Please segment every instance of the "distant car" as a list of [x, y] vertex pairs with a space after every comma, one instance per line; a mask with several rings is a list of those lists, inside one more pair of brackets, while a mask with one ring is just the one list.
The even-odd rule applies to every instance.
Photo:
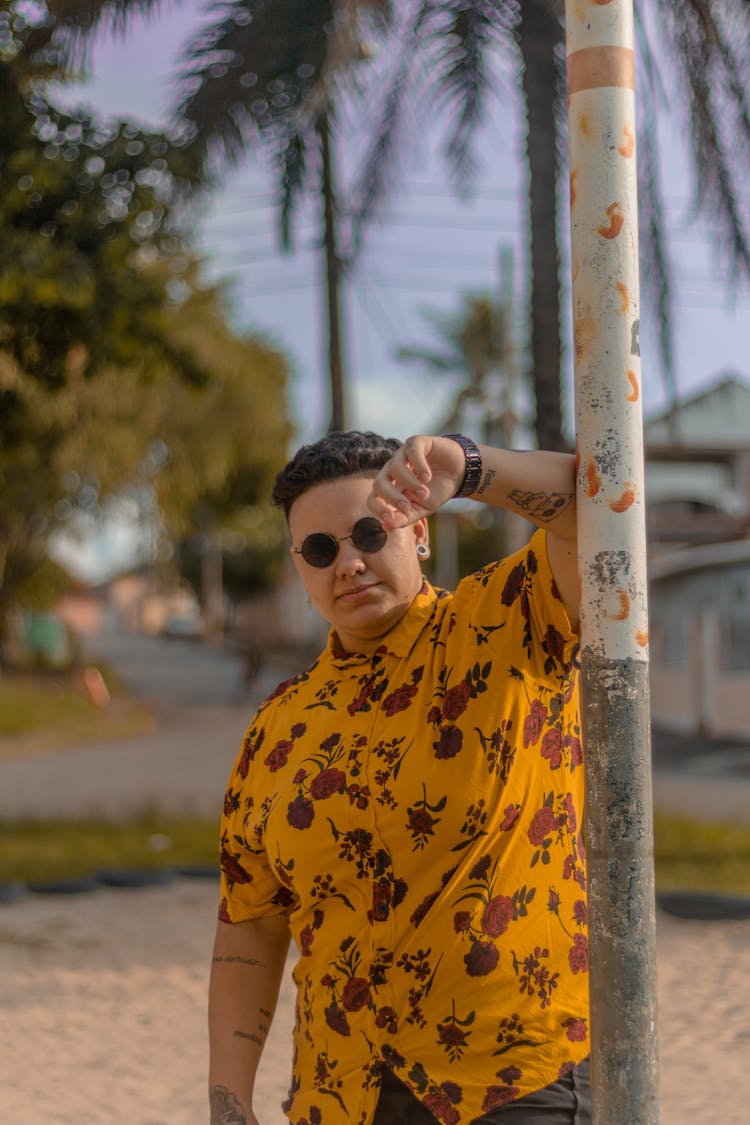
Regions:
[[185, 639], [194, 640], [201, 639], [204, 634], [204, 628], [202, 618], [194, 616], [175, 616], [167, 619], [162, 630], [162, 636], [169, 639]]

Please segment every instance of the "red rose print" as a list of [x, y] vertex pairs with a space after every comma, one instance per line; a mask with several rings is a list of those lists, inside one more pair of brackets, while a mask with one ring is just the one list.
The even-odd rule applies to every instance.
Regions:
[[347, 1011], [354, 1012], [358, 1011], [371, 1002], [371, 995], [369, 985], [366, 979], [358, 977], [348, 979], [342, 993], [341, 1003]]
[[386, 1029], [389, 1033], [394, 1034], [397, 1030], [397, 1021], [396, 1014], [393, 1008], [389, 1006], [385, 1006], [378, 1009], [375, 1020], [377, 1026], [382, 1029]]
[[305, 723], [298, 723], [293, 725], [290, 732], [293, 739], [301, 737], [306, 731], [307, 727]]
[[433, 744], [436, 759], [447, 759], [455, 757], [460, 751], [462, 747], [463, 733], [460, 728], [453, 726], [448, 726], [441, 729], [439, 742]]
[[413, 684], [412, 685], [404, 684], [397, 689], [385, 698], [382, 703], [382, 710], [388, 717], [407, 709], [417, 692], [417, 686]]
[[305, 829], [309, 827], [315, 815], [312, 802], [304, 796], [299, 796], [288, 805], [287, 820], [290, 826], [299, 829]]
[[587, 939], [585, 935], [578, 933], [574, 935], [574, 943], [568, 954], [568, 958], [571, 971], [575, 974], [588, 971], [588, 948]]
[[553, 625], [549, 624], [546, 631], [545, 638], [545, 646], [548, 653], [559, 664], [563, 664], [564, 650], [564, 639]]
[[293, 785], [301, 785], [307, 775], [308, 771], [302, 768], [297, 771], [293, 780]]
[[457, 1110], [456, 1110], [449, 1097], [442, 1089], [432, 1091], [422, 1099], [422, 1103], [426, 1106], [435, 1118], [439, 1121], [444, 1122], [444, 1125], [455, 1125], [461, 1119]]
[[233, 884], [237, 883], [248, 884], [253, 881], [252, 875], [244, 869], [238, 859], [229, 853], [226, 848], [221, 848], [220, 865], [222, 870], [225, 874], [229, 883]]
[[573, 907], [573, 915], [576, 922], [581, 925], [585, 924], [587, 920], [587, 903], [583, 900], [579, 899], [574, 902]]
[[498, 936], [505, 932], [514, 915], [514, 908], [512, 900], [508, 897], [501, 895], [494, 898], [485, 906], [481, 921], [481, 927], [484, 933], [493, 938]]
[[574, 855], [570, 854], [565, 857], [563, 868], [563, 879], [570, 879], [574, 872], [576, 861]]
[[389, 883], [379, 883], [375, 882], [372, 888], [372, 907], [368, 913], [369, 921], [385, 921], [389, 915], [391, 899], [391, 889]]
[[436, 706], [432, 706], [429, 711], [426, 718], [428, 723], [432, 725], [440, 724], [442, 717], [442, 711]]
[[539, 738], [544, 725], [547, 719], [547, 711], [543, 704], [538, 700], [532, 700], [530, 713], [526, 718], [524, 722], [524, 747], [527, 748], [531, 745], [535, 745]]
[[439, 1027], [438, 1034], [438, 1039], [439, 1043], [445, 1046], [454, 1048], [466, 1046], [468, 1041], [466, 1033], [455, 1023], [450, 1022]]
[[299, 946], [301, 956], [309, 956], [311, 951], [311, 947], [314, 935], [314, 931], [310, 925], [306, 925], [300, 933]]
[[553, 831], [555, 824], [555, 819], [554, 814], [551, 808], [547, 806], [543, 806], [535, 813], [528, 831], [528, 837], [531, 843], [536, 846], [542, 845], [543, 840]]
[[327, 1025], [334, 1031], [343, 1036], [349, 1036], [351, 1032], [345, 1013], [337, 1004], [333, 1004], [325, 1009], [325, 1017]]
[[421, 808], [408, 809], [408, 826], [410, 831], [416, 835], [430, 835], [438, 822], [425, 808]]
[[336, 793], [343, 792], [346, 787], [346, 775], [341, 771], [334, 768], [329, 768], [320, 772], [310, 783], [310, 793], [314, 799], [326, 799]]
[[454, 916], [453, 922], [454, 924], [454, 929], [456, 933], [462, 932], [468, 930], [471, 924], [472, 914], [468, 911], [459, 911]]
[[470, 950], [464, 957], [467, 974], [471, 976], [486, 976], [496, 968], [499, 960], [499, 953], [496, 947], [491, 943], [485, 943], [478, 941], [474, 941]]
[[293, 748], [293, 742], [286, 740], [281, 740], [273, 749], [265, 759], [263, 763], [269, 767], [270, 772], [274, 772], [281, 768], [286, 764], [290, 752]]
[[222, 897], [218, 913], [218, 919], [224, 922], [230, 923], [231, 919], [228, 910], [228, 906], [226, 897]]
[[450, 689], [449, 689], [444, 698], [443, 705], [443, 715], [451, 722], [455, 721], [465, 711], [469, 701], [472, 696], [471, 686], [465, 679]]
[[583, 763], [583, 750], [581, 742], [579, 738], [573, 736], [569, 736], [569, 741], [571, 768], [575, 768]]
[[497, 1071], [497, 1075], [506, 1085], [511, 1086], [523, 1076], [521, 1072], [517, 1067], [509, 1066]]
[[568, 792], [565, 796], [564, 801], [564, 805], [567, 821], [568, 830], [572, 833], [576, 833], [577, 823], [577, 816], [575, 807], [573, 801], [572, 794]]
[[322, 1125], [323, 1119], [322, 1111], [318, 1107], [314, 1105], [310, 1107], [310, 1125]]
[[491, 857], [488, 855], [484, 855], [474, 864], [469, 873], [469, 878], [472, 880], [476, 880], [484, 878], [491, 864]]
[[549, 760], [551, 769], [556, 769], [560, 768], [562, 761], [562, 736], [560, 731], [555, 728], [546, 732], [542, 741], [541, 752], [542, 757]]
[[499, 826], [500, 831], [508, 831], [515, 823], [519, 816], [520, 810], [519, 806], [515, 805], [508, 805], [504, 811], [504, 816], [503, 820]]
[[482, 1112], [487, 1113], [498, 1107], [503, 1106], [518, 1097], [520, 1091], [516, 1086], [491, 1086], [487, 1088], [486, 1094], [482, 1104]]
[[414, 911], [410, 917], [410, 921], [415, 927], [419, 925], [426, 915], [436, 900], [439, 896], [439, 892], [433, 892], [425, 897], [419, 905]]
[[570, 1042], [585, 1042], [588, 1036], [587, 1023], [586, 1018], [576, 1018], [570, 1017], [562, 1022], [562, 1026], [566, 1027], [566, 1035]]
[[506, 606], [510, 606], [518, 596], [525, 578], [526, 571], [523, 563], [519, 563], [513, 569], [508, 576], [501, 597], [502, 604]]

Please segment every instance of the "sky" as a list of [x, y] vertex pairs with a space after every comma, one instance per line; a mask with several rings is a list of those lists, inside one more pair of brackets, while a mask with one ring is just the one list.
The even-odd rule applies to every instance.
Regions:
[[[345, 359], [353, 390], [349, 423], [386, 429], [403, 437], [436, 421], [454, 384], [441, 389], [413, 365], [396, 361], [394, 350], [404, 344], [430, 345], [435, 340], [421, 311], [427, 307], [448, 311], [457, 309], [461, 290], [498, 290], [500, 248], [508, 245], [514, 254], [513, 291], [519, 314], [524, 292], [526, 241], [523, 168], [518, 158], [521, 128], [516, 114], [497, 103], [477, 142], [480, 169], [468, 201], [457, 198], [443, 163], [435, 156], [440, 137], [421, 139], [418, 123], [401, 171], [400, 185], [386, 202], [381, 221], [369, 230], [363, 254], [347, 284], [344, 296]], [[255, 327], [277, 340], [289, 354], [295, 370], [295, 408], [301, 437], [307, 438], [327, 428], [329, 406], [324, 334], [322, 264], [314, 241], [320, 236], [314, 200], [302, 210], [295, 229], [296, 254], [284, 257], [278, 250], [272, 177], [256, 155], [227, 177], [204, 209], [197, 232], [211, 279], [232, 277], [237, 319], [243, 327]], [[676, 113], [660, 126], [665, 153], [662, 170], [677, 290], [675, 336], [677, 380], [681, 396], [695, 392], [728, 368], [750, 376], [750, 288], [731, 301], [722, 285], [721, 266], [714, 263], [711, 225], [686, 222], [691, 212], [691, 180], [680, 146], [673, 141], [684, 126]], [[200, 0], [190, 0], [170, 9], [166, 18], [134, 23], [124, 39], [98, 38], [91, 52], [92, 79], [66, 96], [92, 104], [104, 115], [129, 115], [153, 125], [164, 125], [172, 94], [168, 77], [174, 74], [180, 44], [200, 22]], [[644, 340], [644, 409], [648, 414], [666, 405], [654, 341]], [[573, 375], [566, 373], [566, 409], [570, 419]]]
[[[526, 282], [525, 174], [521, 160], [521, 123], [516, 113], [497, 99], [477, 140], [478, 169], [468, 198], [458, 198], [439, 154], [440, 136], [426, 136], [415, 121], [396, 187], [366, 235], [365, 248], [345, 286], [343, 304], [345, 366], [350, 390], [347, 425], [402, 436], [436, 427], [459, 380], [431, 377], [417, 365], [397, 361], [394, 350], [403, 345], [430, 347], [436, 343], [424, 310], [456, 311], [463, 291], [500, 291], [502, 248], [512, 254], [512, 295], [517, 317], [517, 343], [524, 344], [522, 311]], [[301, 208], [294, 230], [295, 254], [279, 252], [272, 177], [257, 154], [249, 156], [206, 201], [194, 229], [208, 280], [231, 280], [235, 321], [243, 329], [256, 329], [273, 340], [289, 355], [293, 371], [293, 408], [299, 441], [313, 440], [327, 429], [330, 414], [325, 333], [323, 269], [316, 199]], [[675, 110], [659, 124], [664, 154], [661, 168], [676, 289], [674, 337], [677, 386], [680, 396], [695, 394], [728, 370], [750, 377], [750, 287], [727, 297], [710, 222], [691, 222], [692, 181], [679, 138], [686, 127]], [[65, 101], [91, 105], [104, 116], [130, 116], [152, 126], [164, 126], [173, 94], [170, 84], [181, 45], [201, 22], [201, 0], [188, 0], [175, 6], [164, 5], [166, 17], [133, 23], [124, 38], [98, 37], [90, 52], [90, 80], [64, 92]], [[648, 333], [648, 310], [642, 309], [643, 406], [646, 417], [666, 407], [655, 339]], [[572, 363], [568, 354], [564, 377], [564, 413], [572, 433], [573, 395]], [[340, 167], [348, 154], [339, 152]]]

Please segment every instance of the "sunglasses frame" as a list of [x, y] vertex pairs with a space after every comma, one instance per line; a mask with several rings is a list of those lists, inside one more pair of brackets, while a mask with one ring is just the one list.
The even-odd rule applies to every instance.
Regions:
[[[382, 523], [373, 516], [364, 516], [355, 522], [350, 533], [341, 537], [336, 537], [328, 533], [320, 532], [309, 533], [302, 542], [301, 547], [292, 546], [293, 553], [300, 555], [307, 564], [317, 569], [324, 569], [334, 563], [339, 553], [339, 543], [350, 539], [357, 549], [367, 554], [375, 554], [382, 550], [387, 542], [388, 534]], [[311, 540], [324, 541], [333, 552], [330, 558], [326, 561], [314, 561], [306, 554], [306, 547]], [[367, 537], [369, 532], [373, 537], [376, 533], [383, 538], [377, 547], [369, 548], [357, 540], [363, 536]], [[378, 533], [373, 525], [377, 525]]]

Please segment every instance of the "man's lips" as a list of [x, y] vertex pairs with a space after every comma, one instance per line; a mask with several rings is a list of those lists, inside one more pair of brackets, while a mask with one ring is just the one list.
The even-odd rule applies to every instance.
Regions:
[[347, 589], [337, 595], [337, 601], [354, 601], [363, 596], [376, 587], [379, 583], [370, 583]]

